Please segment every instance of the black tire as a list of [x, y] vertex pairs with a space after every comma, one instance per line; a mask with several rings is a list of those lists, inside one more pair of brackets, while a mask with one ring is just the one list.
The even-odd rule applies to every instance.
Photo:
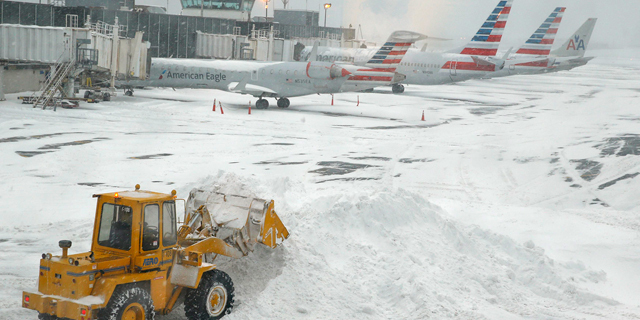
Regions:
[[[220, 319], [232, 311], [234, 300], [234, 289], [232, 280], [225, 272], [218, 270], [214, 270], [204, 274], [197, 289], [189, 289], [186, 294], [184, 305], [185, 313], [186, 317], [190, 320], [215, 320]], [[217, 305], [212, 305], [212, 301], [218, 301]]]
[[41, 320], [58, 320], [59, 318], [55, 316], [49, 314], [43, 313], [39, 313], [38, 315], [38, 319]]
[[126, 313], [135, 316], [135, 320], [153, 320], [155, 316], [155, 312], [153, 302], [149, 292], [139, 287], [117, 287], [110, 299], [106, 307], [100, 311], [98, 318], [100, 320], [121, 320]]
[[89, 92], [88, 90], [84, 92], [84, 97], [85, 99], [89, 99], [91, 94], [90, 91]]
[[288, 108], [290, 106], [290, 102], [289, 99], [285, 98], [282, 98], [277, 101], [277, 106], [280, 108]]
[[394, 84], [392, 87], [392, 92], [395, 94], [399, 94], [404, 92], [405, 90], [404, 86], [399, 84]]
[[103, 96], [103, 101], [110, 101], [111, 99], [110, 93], [104, 93]]
[[269, 104], [268, 100], [264, 99], [259, 99], [256, 103], [256, 108], [261, 110], [268, 109], [269, 105]]
[[131, 90], [127, 90], [125, 93], [126, 96], [133, 96], [133, 91]]

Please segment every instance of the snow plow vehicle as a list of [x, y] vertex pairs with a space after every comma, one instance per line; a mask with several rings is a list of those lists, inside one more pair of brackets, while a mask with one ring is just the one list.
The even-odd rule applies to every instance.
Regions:
[[213, 262], [219, 255], [236, 258], [248, 255], [258, 243], [275, 248], [290, 235], [274, 210], [274, 201], [193, 189], [185, 203], [184, 222], [178, 226], [176, 208], [176, 191], [168, 194], [140, 190], [140, 186], [136, 185], [135, 191], [96, 194], [97, 204], [90, 252], [74, 254], [68, 252], [72, 244], [70, 240], [61, 240], [62, 255], [43, 254], [40, 263], [37, 292], [23, 291], [22, 307], [38, 311], [40, 320], [67, 319], [87, 320], [92, 319], [108, 320], [123, 319], [150, 320], [157, 314], [169, 314], [179, 301], [183, 301], [186, 318], [190, 320], [220, 319], [231, 311], [234, 301], [234, 289], [232, 280], [225, 272], [218, 270]]

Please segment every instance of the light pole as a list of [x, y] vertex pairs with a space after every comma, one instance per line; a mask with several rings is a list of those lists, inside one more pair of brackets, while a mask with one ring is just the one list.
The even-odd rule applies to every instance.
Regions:
[[265, 0], [265, 22], [268, 22], [268, 4], [269, 0]]
[[325, 12], [324, 27], [326, 28], [327, 12], [328, 9], [332, 7], [331, 3], [325, 3], [324, 6]]

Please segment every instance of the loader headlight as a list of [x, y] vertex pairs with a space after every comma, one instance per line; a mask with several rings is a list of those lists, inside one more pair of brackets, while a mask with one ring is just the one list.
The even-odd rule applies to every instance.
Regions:
[[47, 253], [46, 255], [46, 259], [49, 260], [53, 259], [52, 258], [52, 254], [51, 253]]
[[70, 265], [73, 265], [74, 263], [74, 259], [73, 258], [69, 258], [68, 261]]

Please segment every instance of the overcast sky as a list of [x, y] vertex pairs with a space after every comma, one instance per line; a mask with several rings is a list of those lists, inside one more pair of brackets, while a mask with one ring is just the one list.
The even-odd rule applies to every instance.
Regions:
[[[423, 33], [429, 36], [456, 39], [472, 37], [482, 23], [497, 4], [498, 0], [290, 0], [289, 8], [317, 10], [326, 2], [331, 2], [332, 6], [327, 15], [328, 26], [335, 27], [352, 25], [356, 27], [361, 24], [365, 38], [378, 42], [383, 42], [392, 31], [399, 29], [405, 29]], [[515, 0], [504, 38], [505, 45], [519, 45], [531, 35], [555, 7], [562, 6], [568, 7], [558, 34], [558, 40], [568, 39], [589, 17], [599, 18], [592, 39], [592, 45], [597, 46], [622, 47], [640, 47], [640, 0]], [[264, 15], [264, 0], [257, 0], [253, 14]], [[282, 8], [282, 0], [270, 0], [275, 2], [276, 8]], [[323, 25], [324, 14], [323, 9], [319, 19]]]
[[[368, 40], [380, 43], [393, 31], [403, 29], [420, 32], [432, 37], [456, 39], [461, 43], [460, 37], [468, 39], [473, 36], [482, 23], [497, 4], [499, 0], [290, 0], [289, 8], [294, 9], [320, 11], [320, 24], [324, 24], [324, 3], [331, 2], [332, 6], [327, 12], [327, 25], [333, 27], [361, 25], [364, 37]], [[503, 39], [504, 47], [520, 45], [531, 35], [556, 6], [568, 7], [558, 34], [558, 42], [567, 39], [587, 18], [596, 17], [598, 21], [592, 39], [592, 47], [640, 47], [640, 0], [515, 0]], [[137, 0], [137, 4], [147, 4], [166, 6], [169, 2], [169, 14], [180, 14], [181, 6], [179, 0]], [[253, 12], [254, 16], [265, 16], [264, 0], [256, 0]], [[282, 9], [283, 5], [282, 0], [270, 0], [269, 16], [273, 16], [273, 8]], [[24, 0], [32, 3], [39, 0]]]

